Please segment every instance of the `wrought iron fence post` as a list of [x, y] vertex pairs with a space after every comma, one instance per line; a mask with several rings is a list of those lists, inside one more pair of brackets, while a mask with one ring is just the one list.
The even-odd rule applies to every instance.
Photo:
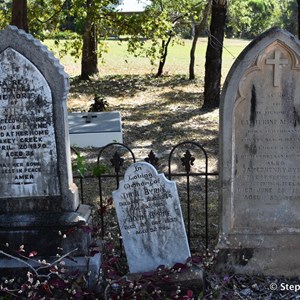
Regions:
[[[208, 248], [208, 157], [206, 152], [204, 148], [199, 144], [195, 142], [189, 141], [185, 141], [174, 146], [169, 155], [168, 167], [169, 177], [170, 181], [172, 176], [171, 168], [171, 164], [173, 153], [177, 148], [184, 145], [189, 144], [193, 145], [200, 149], [204, 155], [205, 159], [205, 173], [191, 173], [191, 165], [192, 167], [195, 160], [188, 149], [185, 154], [181, 159], [182, 165], [186, 166], [185, 167], [187, 182], [187, 216], [188, 240], [190, 245], [190, 228], [191, 230], [190, 221], [191, 223], [190, 216], [190, 176], [193, 175], [201, 176], [205, 175], [205, 233], [205, 240], [206, 252]], [[175, 175], [181, 176], [183, 174], [172, 174]]]
[[187, 189], [187, 206], [188, 224], [188, 241], [190, 245], [191, 226], [190, 217], [190, 174], [191, 166], [193, 166], [195, 159], [191, 154], [189, 150], [187, 150], [184, 156], [184, 157], [181, 158], [182, 164], [185, 168], [186, 173], [187, 185], [186, 183]]
[[[105, 228], [104, 228], [103, 199], [102, 182], [102, 178], [108, 177], [110, 178], [114, 177], [116, 178], [116, 182], [117, 190], [119, 187], [119, 183], [121, 175], [120, 174], [121, 167], [122, 167], [124, 163], [124, 159], [120, 157], [119, 153], [116, 151], [113, 156], [110, 160], [111, 166], [114, 167], [115, 173], [115, 175], [111, 175], [99, 174], [98, 179], [99, 190], [100, 204], [100, 208], [101, 214], [100, 218], [101, 222], [101, 231], [102, 239], [104, 236]], [[128, 151], [131, 155], [133, 162], [135, 162], [136, 161], [135, 156], [131, 149], [125, 145], [121, 143], [112, 143], [108, 144], [100, 150], [98, 154], [97, 163], [98, 167], [99, 167], [103, 152], [110, 147], [119, 146], [128, 150]]]

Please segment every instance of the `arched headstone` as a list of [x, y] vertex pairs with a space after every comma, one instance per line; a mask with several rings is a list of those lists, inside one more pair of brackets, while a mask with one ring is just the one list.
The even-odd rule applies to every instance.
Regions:
[[220, 266], [230, 268], [237, 272], [250, 273], [261, 273], [279, 275], [298, 275], [300, 270], [300, 64], [300, 42], [289, 33], [277, 28], [273, 28], [263, 34], [250, 43], [236, 60], [225, 82], [220, 110], [220, 179], [221, 183], [220, 196], [221, 206], [220, 219], [220, 238], [218, 246], [221, 251], [219, 256]]

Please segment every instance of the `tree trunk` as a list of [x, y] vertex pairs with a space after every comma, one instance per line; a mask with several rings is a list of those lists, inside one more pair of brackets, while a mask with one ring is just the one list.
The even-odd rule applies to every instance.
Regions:
[[27, 0], [13, 0], [12, 5], [12, 14], [11, 25], [17, 26], [20, 29], [22, 29], [28, 32], [27, 13]]
[[158, 70], [156, 76], [157, 77], [159, 77], [163, 75], [163, 70], [166, 60], [168, 51], [168, 47], [171, 41], [172, 37], [173, 36], [169, 36], [169, 37], [166, 43], [163, 39], [162, 44], [162, 53], [159, 64]]
[[194, 37], [192, 43], [191, 49], [190, 52], [190, 57], [189, 74], [189, 78], [190, 80], [194, 80], [195, 78], [194, 66], [195, 64], [195, 52], [198, 39], [200, 30], [199, 25], [197, 25], [195, 26]]
[[89, 80], [91, 75], [92, 76], [99, 73], [98, 67], [97, 46], [97, 30], [92, 18], [92, 0], [87, 0], [87, 12], [86, 22], [83, 35], [82, 59], [81, 62], [81, 71], [80, 80]]
[[204, 28], [206, 24], [211, 6], [211, 0], [208, 0], [204, 10], [203, 17], [200, 23], [201, 24], [196, 25], [195, 27], [194, 36], [191, 49], [190, 52], [190, 56], [189, 75], [189, 79], [194, 81], [195, 77], [194, 67], [195, 63], [195, 53], [198, 39], [201, 32]]
[[225, 25], [227, 13], [227, 2], [223, 0], [213, 0], [212, 7], [211, 17], [210, 34], [208, 39], [208, 43], [206, 52], [205, 75], [204, 98], [204, 108], [215, 108], [219, 106], [220, 101], [221, 79], [221, 74], [222, 56], [224, 35]]

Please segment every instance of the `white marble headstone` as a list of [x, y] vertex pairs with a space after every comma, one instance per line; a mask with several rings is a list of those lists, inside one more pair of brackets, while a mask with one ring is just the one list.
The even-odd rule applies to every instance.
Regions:
[[152, 165], [145, 162], [140, 162], [131, 165], [126, 171], [124, 179], [120, 183], [119, 189], [113, 192], [113, 197], [126, 253], [129, 267], [131, 273], [145, 272], [155, 270], [158, 266], [163, 265], [171, 267], [176, 263], [184, 263], [190, 255], [178, 194], [175, 182], [166, 179], [163, 174], [158, 174], [156, 170]]

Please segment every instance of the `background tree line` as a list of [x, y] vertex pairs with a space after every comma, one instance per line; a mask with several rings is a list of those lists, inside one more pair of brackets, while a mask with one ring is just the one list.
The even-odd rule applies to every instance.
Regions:
[[296, 34], [298, 24], [297, 20], [298, 4], [299, 0], [173, 0], [152, 0], [151, 5], [147, 6], [144, 12], [137, 14], [120, 13], [116, 10], [119, 0], [6, 0], [0, 2], [0, 25], [2, 29], [10, 23], [29, 32], [39, 39], [55, 38], [56, 43], [62, 42], [64, 46], [64, 52], [69, 52], [77, 58], [81, 57], [81, 79], [86, 80], [91, 76], [98, 73], [98, 62], [105, 50], [105, 40], [109, 37], [125, 37], [128, 42], [128, 52], [136, 56], [142, 55], [148, 57], [152, 63], [158, 61], [157, 77], [162, 75], [168, 52], [168, 47], [174, 43], [181, 43], [183, 38], [189, 38], [193, 39], [190, 55], [189, 79], [195, 79], [194, 62], [198, 36], [208, 36], [208, 41], [206, 54], [205, 77], [204, 106], [208, 108], [219, 106], [223, 41], [224, 37], [253, 38], [270, 27], [277, 26], [284, 28]]

